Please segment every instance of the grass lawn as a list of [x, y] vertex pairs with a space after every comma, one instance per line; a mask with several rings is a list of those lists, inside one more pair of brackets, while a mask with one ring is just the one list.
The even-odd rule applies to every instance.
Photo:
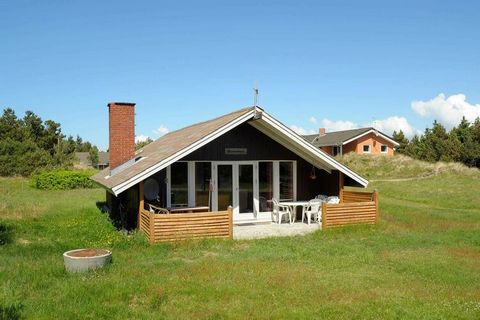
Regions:
[[[142, 234], [124, 235], [114, 229], [107, 217], [99, 212], [94, 203], [104, 200], [104, 191], [99, 189], [67, 191], [43, 191], [31, 189], [25, 179], [0, 179], [0, 242], [8, 242], [0, 246], [0, 306], [6, 307], [22, 303], [22, 317], [40, 319], [119, 319], [237, 319], [267, 318], [300, 319], [309, 318], [384, 319], [480, 319], [480, 175], [442, 173], [437, 176], [418, 181], [376, 182], [371, 187], [378, 188], [380, 193], [381, 224], [374, 227], [363, 226], [318, 232], [302, 237], [278, 238], [249, 241], [208, 240], [175, 244], [149, 245]], [[68, 274], [64, 271], [62, 253], [70, 248], [105, 247], [113, 250], [114, 260], [111, 266], [103, 270], [82, 275]]]

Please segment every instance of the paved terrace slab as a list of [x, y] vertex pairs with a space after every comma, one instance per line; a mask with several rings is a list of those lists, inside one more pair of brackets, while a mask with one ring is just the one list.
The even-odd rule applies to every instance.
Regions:
[[305, 223], [295, 223], [291, 224], [285, 223], [280, 224], [274, 223], [269, 223], [255, 224], [250, 224], [234, 225], [233, 232], [233, 237], [235, 240], [239, 240], [258, 239], [272, 237], [279, 237], [292, 236], [303, 235], [314, 232], [317, 230], [321, 229], [318, 223], [313, 223], [309, 225]]

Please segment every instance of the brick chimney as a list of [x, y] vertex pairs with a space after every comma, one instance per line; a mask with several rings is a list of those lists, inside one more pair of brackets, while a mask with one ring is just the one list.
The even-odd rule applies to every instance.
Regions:
[[319, 136], [324, 136], [326, 132], [326, 129], [324, 128], [320, 128], [319, 131]]
[[135, 127], [134, 123], [135, 109], [135, 103], [113, 102], [108, 104], [109, 110], [109, 165], [111, 171], [135, 157]]

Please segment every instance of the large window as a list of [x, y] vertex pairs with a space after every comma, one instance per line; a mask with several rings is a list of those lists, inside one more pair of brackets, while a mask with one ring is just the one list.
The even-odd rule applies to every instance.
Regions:
[[171, 203], [172, 207], [184, 206], [188, 206], [188, 162], [176, 162], [171, 165]]
[[259, 162], [259, 200], [260, 212], [267, 212], [273, 210], [271, 199], [273, 198], [273, 162]]
[[279, 187], [280, 195], [280, 201], [291, 201], [294, 199], [293, 190], [293, 162], [279, 162], [279, 169], [280, 189]]
[[211, 195], [209, 189], [211, 177], [211, 162], [195, 162], [195, 198], [196, 206], [210, 206], [210, 197]]

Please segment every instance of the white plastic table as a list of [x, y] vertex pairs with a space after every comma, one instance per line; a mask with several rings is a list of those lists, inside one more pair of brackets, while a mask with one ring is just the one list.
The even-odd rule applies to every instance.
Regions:
[[296, 207], [301, 206], [302, 206], [302, 216], [303, 218], [305, 208], [309, 203], [309, 201], [281, 201], [280, 204], [289, 206], [290, 208], [291, 213], [293, 216], [293, 222], [295, 222], [296, 218]]

